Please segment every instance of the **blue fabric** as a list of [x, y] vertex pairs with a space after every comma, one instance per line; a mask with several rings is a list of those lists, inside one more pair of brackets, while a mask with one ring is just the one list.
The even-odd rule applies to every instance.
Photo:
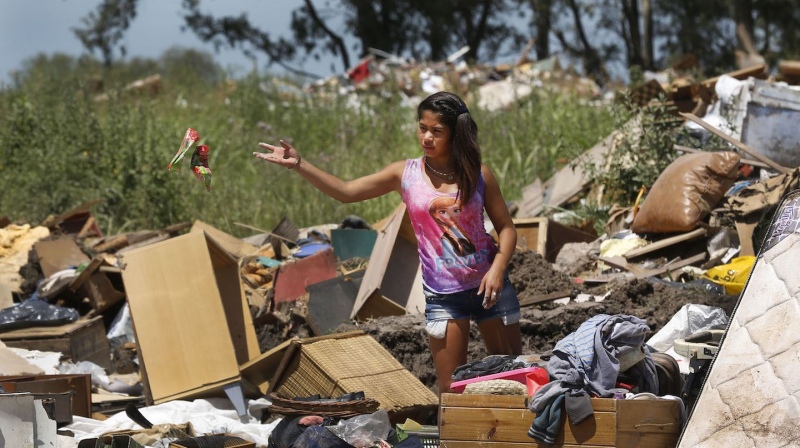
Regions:
[[562, 415], [562, 406], [565, 399], [565, 394], [560, 394], [548, 403], [536, 416], [528, 432], [528, 436], [536, 440], [541, 443], [548, 444], [553, 444], [558, 434], [561, 427]]
[[[557, 343], [554, 349], [552, 358], [548, 361], [547, 370], [552, 381], [541, 388], [535, 393], [528, 408], [537, 415], [537, 419], [554, 418], [552, 410], [545, 412], [546, 409], [551, 409], [556, 400], [563, 397], [567, 393], [583, 390], [594, 396], [610, 397], [619, 375], [619, 364], [617, 357], [626, 351], [643, 347], [646, 359], [632, 367], [644, 378], [646, 392], [658, 393], [657, 373], [648, 349], [644, 344], [644, 338], [649, 329], [645, 321], [636, 317], [627, 315], [609, 315], [601, 314], [588, 319], [575, 332], [571, 333]], [[538, 427], [548, 427], [542, 419]], [[550, 419], [549, 424], [557, 423]]]

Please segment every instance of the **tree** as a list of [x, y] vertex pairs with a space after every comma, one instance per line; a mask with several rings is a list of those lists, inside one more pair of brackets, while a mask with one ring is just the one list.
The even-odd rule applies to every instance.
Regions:
[[203, 41], [213, 43], [216, 49], [226, 46], [240, 49], [245, 55], [253, 57], [256, 53], [264, 53], [268, 59], [268, 64], [276, 64], [293, 73], [311, 77], [317, 76], [292, 67], [285, 62], [294, 58], [296, 53], [295, 46], [284, 38], [273, 39], [269, 34], [251, 25], [245, 13], [235, 18], [231, 16], [219, 18], [201, 12], [199, 8], [200, 0], [183, 0], [183, 6], [185, 10], [183, 30], [190, 29]]
[[[114, 49], [123, 37], [131, 22], [136, 16], [137, 0], [103, 0], [94, 12], [90, 12], [88, 16], [81, 18], [84, 28], [72, 28], [73, 32], [87, 50], [92, 53], [96, 50], [100, 51], [105, 67], [111, 67], [114, 57]], [[124, 45], [119, 45], [119, 50], [122, 57], [127, 53]]]
[[[252, 25], [245, 16], [216, 18], [199, 11], [200, 0], [184, 0], [186, 28], [190, 29], [205, 41], [240, 49], [249, 54], [260, 52], [267, 54], [269, 63], [275, 63], [295, 72], [300, 72], [287, 66], [285, 61], [296, 60], [301, 57], [296, 50], [301, 49], [305, 55], [318, 59], [324, 54], [332, 54], [340, 57], [344, 70], [350, 68], [350, 51], [354, 50], [360, 56], [365, 55], [371, 47], [399, 55], [409, 55], [421, 59], [440, 59], [464, 45], [469, 45], [468, 59], [478, 60], [481, 51], [495, 52], [509, 41], [516, 45], [521, 39], [518, 32], [505, 19], [512, 10], [512, 0], [326, 0], [324, 9], [318, 8], [312, 0], [304, 0], [303, 5], [292, 13], [293, 40], [275, 39]], [[344, 35], [352, 35], [360, 44], [349, 50], [345, 44]], [[333, 21], [344, 23], [344, 31], [338, 33], [329, 25]]]

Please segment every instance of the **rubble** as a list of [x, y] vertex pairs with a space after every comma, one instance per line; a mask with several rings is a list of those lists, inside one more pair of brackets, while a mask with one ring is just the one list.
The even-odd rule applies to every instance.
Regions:
[[[38, 393], [71, 397], [56, 422], [63, 428], [85, 429], [88, 421], [130, 417], [136, 407], [156, 408], [189, 401], [211, 407], [224, 402], [228, 416], [241, 421], [236, 434], [260, 446], [297, 397], [320, 395], [329, 399], [359, 391], [387, 412], [393, 425], [410, 416], [424, 423], [436, 424], [435, 376], [425, 331], [419, 266], [412, 229], [402, 204], [381, 222], [366, 223], [347, 216], [341, 224], [299, 229], [286, 217], [269, 232], [242, 225], [257, 233], [241, 239], [199, 221], [116, 235], [103, 235], [92, 217], [89, 203], [37, 225], [4, 223], [0, 235], [0, 313], [30, 299], [78, 311], [77, 321], [44, 326], [35, 321], [18, 322], [20, 328], [0, 331], [0, 384], [8, 393], [37, 383]], [[559, 341], [597, 314], [623, 314], [641, 317], [655, 333], [687, 304], [709, 305], [732, 315], [747, 266], [736, 272], [737, 280], [707, 273], [723, 270], [738, 257], [755, 255], [763, 239], [764, 222], [786, 194], [799, 187], [796, 146], [785, 147], [786, 139], [747, 132], [772, 120], [791, 120], [795, 113], [794, 88], [780, 82], [800, 83], [800, 62], [783, 61], [777, 78], [769, 78], [764, 64], [699, 82], [672, 70], [666, 82], [655, 78], [633, 89], [631, 99], [640, 106], [667, 104], [675, 107], [685, 129], [707, 141], [719, 136], [726, 144], [717, 152], [675, 144], [675, 159], [637, 204], [614, 204], [607, 223], [570, 223], [558, 214], [590, 199], [613, 197], [597, 188], [587, 163], [602, 170], [618, 153], [620, 139], [636, 137], [637, 120], [627, 123], [549, 179], [532, 179], [514, 208], [519, 245], [507, 269], [521, 304], [524, 353], [545, 359]], [[376, 51], [343, 76], [328, 79], [286, 94], [340, 95], [395, 87], [410, 97], [441, 89], [479, 94], [470, 100], [487, 110], [499, 110], [540, 88], [578, 90], [590, 99], [601, 96], [596, 84], [552, 74], [560, 70], [555, 60], [501, 67], [467, 67], [456, 54], [446, 62], [425, 66]], [[752, 94], [733, 126], [725, 127], [717, 116], [722, 89], [735, 83]], [[315, 411], [333, 416], [372, 411], [374, 403], [350, 398], [353, 408]], [[469, 358], [481, 359], [487, 355], [473, 324]], [[58, 366], [25, 351], [57, 352]], [[779, 130], [800, 141], [799, 131], [780, 123]], [[95, 422], [82, 436], [98, 436], [104, 429]], [[725, 158], [724, 169], [716, 169], [707, 159]], [[766, 91], [781, 93], [781, 101], [767, 101]], [[684, 178], [687, 172], [695, 172], [700, 180]], [[271, 411], [269, 397], [281, 404]], [[684, 369], [689, 360], [676, 355]], [[124, 389], [132, 395], [112, 395]]]

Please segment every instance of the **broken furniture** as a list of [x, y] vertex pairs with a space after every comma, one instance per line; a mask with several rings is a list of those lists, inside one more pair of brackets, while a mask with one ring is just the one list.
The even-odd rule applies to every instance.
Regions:
[[67, 324], [56, 326], [36, 326], [0, 332], [0, 339], [6, 346], [48, 352], [61, 352], [64, 358], [68, 359], [75, 363], [82, 361], [89, 361], [106, 369], [110, 368], [111, 362], [110, 348], [102, 316], [98, 316], [88, 319], [83, 318]]
[[268, 392], [285, 397], [308, 397], [317, 394], [323, 397], [338, 397], [351, 392], [363, 392], [366, 398], [377, 400], [382, 408], [396, 419], [435, 408], [438, 402], [437, 396], [410, 372], [373, 338], [360, 331], [351, 332], [291, 341], [269, 386]]
[[125, 265], [122, 273], [139, 351], [144, 383], [148, 392], [148, 401], [157, 404], [172, 400], [216, 396], [224, 393], [230, 398], [240, 415], [246, 412], [239, 367], [260, 354], [250, 311], [245, 299], [237, 261], [214, 239], [202, 230], [129, 251], [122, 257]]
[[31, 375], [0, 376], [0, 385], [7, 393], [31, 393], [37, 398], [53, 400], [53, 418], [59, 425], [71, 423], [74, 415], [88, 418], [92, 416], [92, 399], [91, 374], [38, 374]]
[[[570, 243], [590, 242], [597, 239], [597, 235], [561, 224], [551, 219], [540, 217], [534, 218], [514, 218], [513, 222], [517, 232], [517, 246], [525, 249], [534, 251], [542, 255], [547, 261], [554, 263], [559, 252], [564, 245]], [[496, 238], [496, 234], [493, 230], [492, 236]]]
[[[681, 402], [669, 399], [624, 399], [592, 398], [593, 415], [574, 426], [566, 416], [553, 447], [614, 447], [637, 448], [641, 447], [668, 448], [674, 447], [681, 430]], [[451, 448], [469, 448], [480, 447], [487, 448], [515, 446], [540, 446], [527, 434], [536, 416], [528, 408], [527, 397], [523, 395], [487, 395], [446, 393], [441, 395], [441, 405], [439, 411], [439, 433], [442, 445]]]

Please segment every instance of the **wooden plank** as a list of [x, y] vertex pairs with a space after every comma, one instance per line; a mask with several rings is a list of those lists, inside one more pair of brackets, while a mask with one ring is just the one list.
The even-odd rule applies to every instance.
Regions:
[[681, 415], [680, 402], [673, 400], [623, 400], [620, 404], [617, 415], [617, 447], [653, 447], [664, 448], [676, 446], [682, 428], [680, 424]]
[[516, 395], [492, 395], [470, 394], [444, 393], [440, 399], [440, 405], [444, 407], [477, 407], [486, 406], [494, 408], [521, 409], [527, 409], [528, 401], [526, 396]]
[[[531, 442], [531, 438], [527, 434], [534, 419], [534, 414], [527, 409], [472, 408], [460, 407], [443, 407], [440, 412], [440, 438], [451, 440], [491, 441], [502, 442]], [[567, 420], [562, 431], [556, 439], [556, 444], [562, 443], [587, 443], [604, 446], [614, 446], [615, 442], [616, 414], [612, 412], [595, 412], [593, 417], [588, 418], [577, 425], [573, 425]]]
[[[527, 397], [516, 395], [494, 395], [472, 394], [445, 393], [441, 395], [440, 403], [442, 407], [486, 407], [516, 409], [528, 409], [528, 401]], [[601, 398], [591, 399], [593, 410], [601, 412], [616, 412], [618, 400]]]
[[[744, 80], [749, 77], [753, 77], [761, 79], [766, 79], [768, 74], [766, 64], [760, 64], [731, 72], [724, 74], [738, 80]], [[701, 82], [702, 85], [708, 88], [713, 89], [720, 76], [717, 76]]]
[[690, 113], [680, 113], [681, 116], [696, 123], [713, 134], [732, 144], [733, 145], [756, 159], [766, 164], [771, 168], [781, 173], [788, 173], [793, 170], [778, 164], [769, 158], [761, 154], [749, 146], [737, 140], [701, 119]]
[[680, 258], [670, 261], [660, 268], [652, 269], [645, 269], [635, 264], [629, 263], [624, 257], [598, 257], [599, 260], [611, 266], [630, 272], [635, 275], [637, 279], [652, 277], [661, 275], [704, 260], [707, 253], [703, 252], [685, 259]]
[[440, 448], [499, 448], [503, 447], [520, 448], [526, 447], [527, 448], [607, 448], [607, 446], [579, 444], [581, 445], [569, 444], [553, 445], [539, 444], [534, 439], [530, 439], [530, 441], [523, 443], [516, 443], [504, 442], [504, 443], [480, 441], [481, 442], [471, 441], [440, 440]]
[[[692, 148], [685, 146], [676, 144], [672, 146], [676, 151], [680, 151], [686, 153], [692, 153], [690, 154], [709, 152], [699, 149]], [[740, 158], [740, 163], [747, 164], [758, 167], [763, 168], [769, 168], [768, 165], [760, 161], [753, 159], [744, 158]]]
[[800, 76], [800, 61], [794, 60], [784, 60], [779, 62], [778, 67], [779, 73], [783, 75], [792, 76]]
[[522, 307], [540, 303], [568, 297], [572, 298], [574, 295], [573, 290], [565, 290], [563, 291], [559, 291], [545, 295], [541, 295], [523, 299], [519, 301], [519, 306]]
[[99, 269], [103, 262], [103, 258], [95, 256], [91, 261], [81, 273], [70, 282], [69, 289], [75, 293], [91, 276], [97, 269]]
[[707, 235], [707, 230], [701, 227], [689, 232], [663, 239], [640, 248], [632, 250], [623, 255], [628, 260], [653, 252], [657, 250], [683, 242], [692, 240], [696, 238], [702, 237]]

